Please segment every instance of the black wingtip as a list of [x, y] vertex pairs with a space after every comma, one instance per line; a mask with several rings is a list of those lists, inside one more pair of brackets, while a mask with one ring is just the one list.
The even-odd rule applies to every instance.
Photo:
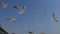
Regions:
[[17, 6], [15, 5], [12, 7], [17, 8]]

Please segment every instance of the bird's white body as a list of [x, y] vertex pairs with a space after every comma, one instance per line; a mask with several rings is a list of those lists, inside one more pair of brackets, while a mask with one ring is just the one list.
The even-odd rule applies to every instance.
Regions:
[[15, 22], [16, 20], [16, 18], [7, 18], [7, 20], [11, 22]]

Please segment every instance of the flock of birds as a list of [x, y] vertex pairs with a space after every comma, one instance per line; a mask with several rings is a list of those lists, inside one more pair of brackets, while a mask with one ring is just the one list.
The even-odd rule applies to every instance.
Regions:
[[[27, 7], [21, 8], [18, 6], [14, 5], [13, 7], [18, 10], [18, 14], [23, 14], [26, 8]], [[3, 6], [1, 7], [5, 8], [9, 5], [8, 4], [1, 1], [0, 2], [0, 6]], [[56, 22], [58, 22], [58, 20], [57, 20], [54, 12], [52, 12], [52, 18], [51, 19]], [[6, 18], [6, 20], [8, 20], [10, 22], [15, 22], [16, 20], [16, 18]], [[30, 31], [27, 33], [33, 34], [34, 34], [34, 33]], [[43, 32], [41, 32], [41, 34], [46, 34]], [[35, 16], [39, 15], [37, 14], [36, 12]], [[46, 16], [46, 13], [45, 14]], [[14, 34], [14, 33], [13, 32], [13, 34]]]
[[[23, 14], [26, 7], [21, 8], [15, 5], [12, 7], [18, 10], [18, 14]], [[2, 8], [7, 8], [8, 6], [8, 4], [4, 2], [0, 1], [0, 6], [4, 7]], [[15, 22], [16, 20], [16, 18], [7, 18], [5, 19], [11, 22]]]
[[[26, 7], [21, 8], [18, 6], [14, 5], [13, 7], [17, 9], [18, 10], [18, 14], [23, 14], [26, 8]], [[0, 1], [0, 5], [4, 8], [5, 8], [9, 5], [7, 3]], [[54, 12], [52, 12], [52, 20], [56, 22], [58, 22], [58, 20], [57, 20]], [[7, 18], [5, 19], [11, 22], [15, 22], [16, 20], [16, 18]], [[34, 15], [37, 16], [37, 13]], [[46, 13], [45, 14], [46, 16]]]

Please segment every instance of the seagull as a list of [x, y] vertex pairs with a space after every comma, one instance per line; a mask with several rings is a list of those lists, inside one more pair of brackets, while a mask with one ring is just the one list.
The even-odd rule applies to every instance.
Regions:
[[11, 22], [15, 22], [16, 20], [16, 18], [7, 18], [5, 19]]
[[57, 20], [55, 15], [53, 11], [52, 14], [52, 20], [56, 21], [57, 22], [59, 21]]
[[4, 8], [5, 8], [9, 5], [8, 4], [0, 1], [0, 5]]
[[18, 14], [23, 14], [26, 7], [23, 8], [23, 9], [15, 5], [14, 8], [16, 8], [18, 10]]

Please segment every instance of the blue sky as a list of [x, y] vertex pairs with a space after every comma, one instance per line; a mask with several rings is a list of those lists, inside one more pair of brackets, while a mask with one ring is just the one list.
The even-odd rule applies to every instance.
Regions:
[[[0, 0], [1, 1], [8, 3], [8, 7], [6, 8], [2, 8], [2, 6], [0, 6], [0, 23], [3, 28], [7, 31], [8, 31], [9, 34], [13, 33], [20, 34], [29, 34], [28, 31], [32, 31], [36, 33], [34, 34], [40, 34], [40, 32], [45, 32], [47, 34], [60, 34], [60, 24], [59, 19], [60, 21], [60, 14], [59, 16], [60, 12], [60, 0]], [[22, 8], [25, 6], [26, 8], [24, 12], [24, 14], [19, 15], [17, 10], [14, 8], [12, 7], [15, 5], [16, 5]], [[11, 23], [5, 19], [9, 17], [12, 18], [16, 17], [17, 18], [21, 20], [19, 21], [14, 22], [16, 23]], [[54, 12], [55, 12], [56, 17], [58, 20], [58, 22], [53, 22], [51, 19], [51, 13]], [[45, 11], [47, 14], [46, 16], [42, 16], [42, 15]], [[35, 12], [36, 13], [38, 14], [38, 17], [34, 17]]]

